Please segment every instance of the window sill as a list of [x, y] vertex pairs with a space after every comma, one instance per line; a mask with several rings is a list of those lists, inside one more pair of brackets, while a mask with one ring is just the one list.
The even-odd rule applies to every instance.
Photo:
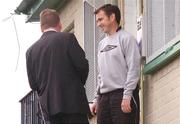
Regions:
[[167, 49], [154, 59], [146, 64], [144, 67], [143, 72], [145, 74], [151, 74], [163, 67], [167, 65], [169, 63], [179, 55], [180, 55], [180, 41], [178, 41], [178, 42], [171, 46], [167, 48]]

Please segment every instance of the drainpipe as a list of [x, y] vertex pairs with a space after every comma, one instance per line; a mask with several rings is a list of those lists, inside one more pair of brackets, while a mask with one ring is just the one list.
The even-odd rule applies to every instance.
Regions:
[[143, 73], [143, 69], [146, 62], [146, 59], [143, 55], [141, 58], [141, 68], [140, 83], [140, 124], [144, 124], [144, 90], [145, 76]]
[[[140, 108], [141, 114], [140, 112], [140, 117], [141, 121], [140, 119], [141, 124], [144, 124], [144, 88], [145, 76], [143, 72], [144, 65], [146, 64], [146, 58], [147, 57], [143, 56], [141, 58], [141, 70], [140, 85], [141, 88], [140, 93]], [[144, 6], [143, 8], [144, 4], [144, 0], [138, 0], [139, 4], [139, 9], [138, 7], [139, 15], [138, 16], [142, 15], [143, 16], [144, 16], [143, 13]], [[142, 28], [142, 33], [143, 31], [143, 26]], [[142, 35], [143, 37], [143, 34]]]

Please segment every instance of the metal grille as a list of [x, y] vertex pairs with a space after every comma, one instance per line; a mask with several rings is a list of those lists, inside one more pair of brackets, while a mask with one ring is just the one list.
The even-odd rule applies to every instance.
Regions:
[[[97, 28], [95, 18], [94, 12], [95, 8], [86, 1], [84, 3], [84, 47], [86, 54], [86, 56], [89, 61], [89, 74], [88, 79], [86, 85], [86, 91], [88, 99], [90, 102], [94, 99], [97, 81], [97, 52], [98, 42], [104, 38], [104, 34]], [[97, 6], [100, 6], [104, 4], [106, 2], [102, 1], [95, 1]]]
[[[98, 50], [97, 52], [98, 49], [98, 44], [105, 36], [105, 34], [96, 26], [95, 27], [95, 47], [96, 49], [95, 50], [97, 54]], [[96, 21], [95, 24], [96, 25]], [[97, 58], [97, 55], [96, 56]]]
[[40, 111], [38, 106], [37, 95], [36, 97], [35, 92], [32, 92], [32, 91], [26, 95], [21, 101], [20, 99], [21, 105], [21, 124], [44, 124], [41, 118], [37, 116], [41, 113], [38, 112]]
[[93, 11], [94, 13], [94, 8], [87, 2], [85, 0], [84, 5], [84, 47], [86, 54], [86, 56], [89, 62], [89, 73], [86, 85], [86, 90], [87, 96], [89, 101], [92, 101], [94, 97], [95, 89], [95, 85], [94, 87], [96, 77], [95, 72], [96, 67], [95, 60], [95, 53], [96, 55], [94, 48], [95, 50], [94, 37], [94, 16]]

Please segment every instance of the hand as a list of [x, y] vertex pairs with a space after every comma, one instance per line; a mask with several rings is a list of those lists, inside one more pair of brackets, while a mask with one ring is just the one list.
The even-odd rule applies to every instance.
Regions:
[[92, 115], [95, 116], [97, 112], [97, 104], [98, 103], [94, 102], [89, 104], [90, 110]]
[[131, 103], [131, 99], [123, 99], [121, 104], [121, 108], [124, 113], [130, 113], [132, 110], [130, 103]]

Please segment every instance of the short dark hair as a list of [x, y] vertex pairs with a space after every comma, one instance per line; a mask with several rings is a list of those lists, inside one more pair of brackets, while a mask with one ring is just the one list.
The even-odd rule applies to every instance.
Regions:
[[120, 23], [121, 16], [120, 12], [120, 8], [119, 10], [118, 6], [110, 4], [106, 4], [102, 6], [96, 10], [95, 10], [94, 14], [98, 14], [100, 11], [104, 11], [107, 16], [110, 17], [114, 12], [116, 20], [119, 25]]
[[60, 19], [59, 15], [57, 11], [52, 9], [47, 9], [43, 10], [40, 14], [40, 20], [41, 26], [42, 26], [46, 29], [51, 27], [55, 27], [56, 25], [60, 23]]

